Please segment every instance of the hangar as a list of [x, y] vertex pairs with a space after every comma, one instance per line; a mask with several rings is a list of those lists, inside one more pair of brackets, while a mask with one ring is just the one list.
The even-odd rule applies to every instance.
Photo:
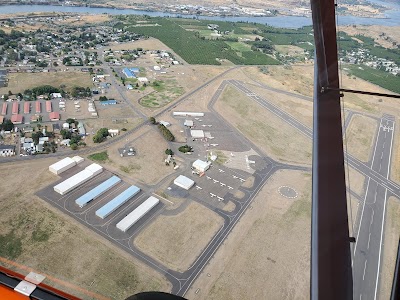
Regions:
[[193, 139], [201, 139], [205, 137], [204, 132], [203, 130], [190, 130], [190, 133]]
[[185, 176], [181, 175], [174, 180], [174, 184], [186, 190], [188, 190], [193, 186], [195, 182], [189, 178]]
[[81, 208], [82, 208], [87, 205], [90, 201], [94, 200], [109, 190], [121, 181], [120, 177], [114, 176], [113, 176], [99, 185], [94, 188], [77, 199], [75, 201], [77, 205]]
[[90, 179], [101, 173], [104, 169], [99, 165], [94, 163], [87, 167], [82, 171], [76, 174], [64, 181], [54, 186], [54, 191], [62, 195], [64, 195], [70, 191], [76, 188]]
[[130, 213], [118, 223], [116, 225], [117, 228], [124, 232], [125, 232], [130, 228], [145, 215], [161, 201], [155, 197], [151, 196], [134, 210]]
[[67, 157], [49, 166], [49, 171], [56, 175], [58, 175], [63, 172], [71, 168], [76, 165], [76, 161], [73, 159], [69, 157]]
[[180, 116], [187, 117], [185, 116], [198, 117], [203, 117], [204, 115], [204, 113], [198, 112], [173, 112], [173, 116]]
[[131, 186], [106, 204], [99, 209], [97, 210], [95, 214], [102, 219], [104, 219], [129, 200], [140, 192], [140, 188], [139, 188], [135, 186]]
[[192, 165], [192, 167], [198, 171], [203, 173], [203, 172], [207, 171], [210, 167], [211, 163], [210, 162], [206, 162], [198, 159]]

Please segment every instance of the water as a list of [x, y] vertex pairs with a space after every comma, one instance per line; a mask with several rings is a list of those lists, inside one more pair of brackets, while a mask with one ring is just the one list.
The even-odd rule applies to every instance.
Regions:
[[[43, 12], [64, 12], [96, 14], [101, 14], [120, 15], [124, 14], [147, 15], [154, 17], [178, 17], [192, 18], [196, 16], [192, 15], [179, 15], [170, 13], [158, 12], [152, 12], [140, 10], [126, 9], [99, 8], [87, 7], [54, 6], [48, 5], [8, 5], [6, 6], [0, 6], [0, 14]], [[199, 16], [199, 19], [238, 22], [236, 21], [253, 22], [270, 25], [275, 27], [296, 28], [312, 24], [311, 18], [306, 17], [288, 16], [262, 17], [225, 17]], [[339, 25], [375, 25], [396, 26], [400, 26], [400, 5], [391, 3], [387, 5], [395, 9], [386, 12], [386, 18], [379, 19], [373, 18], [366, 18], [350, 16], [339, 16], [338, 21]], [[381, 5], [383, 1], [375, 0], [370, 1]]]

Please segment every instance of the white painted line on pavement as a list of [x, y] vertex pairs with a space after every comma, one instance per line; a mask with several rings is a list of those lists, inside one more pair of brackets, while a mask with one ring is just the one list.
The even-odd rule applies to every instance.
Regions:
[[[390, 148], [389, 159], [388, 166], [388, 170], [387, 177], [385, 178], [389, 179], [390, 167], [391, 156], [392, 148], [393, 139], [394, 129], [393, 129], [392, 131], [392, 135]], [[393, 121], [393, 127], [394, 128], [394, 124], [395, 125]]]
[[365, 260], [364, 268], [363, 275], [363, 280], [364, 282], [366, 270], [367, 260]]
[[370, 241], [371, 235], [371, 233], [369, 233], [368, 243], [367, 248], [368, 250], [369, 248]]

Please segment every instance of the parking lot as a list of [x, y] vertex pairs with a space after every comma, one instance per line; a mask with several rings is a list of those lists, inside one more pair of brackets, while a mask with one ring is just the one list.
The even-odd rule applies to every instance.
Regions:
[[116, 224], [137, 207], [151, 195], [142, 190], [137, 195], [133, 197], [103, 220], [94, 214], [98, 209], [104, 205], [130, 186], [130, 184], [122, 181], [94, 200], [90, 202], [81, 209], [75, 202], [75, 200], [114, 175], [109, 171], [105, 170], [101, 173], [85, 183], [65, 195], [61, 195], [54, 191], [53, 187], [68, 178], [81, 171], [92, 162], [87, 161], [62, 173], [59, 180], [53, 184], [37, 192], [38, 196], [67, 214], [73, 217], [78, 221], [96, 232], [100, 233], [115, 241], [120, 240], [128, 240], [136, 234], [153, 218], [163, 210], [164, 205], [161, 201], [148, 213], [128, 230], [124, 232], [116, 228]]

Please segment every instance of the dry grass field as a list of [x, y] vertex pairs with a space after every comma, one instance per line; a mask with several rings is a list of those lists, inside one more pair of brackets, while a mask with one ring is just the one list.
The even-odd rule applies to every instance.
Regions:
[[368, 162], [374, 147], [373, 148], [374, 139], [376, 135], [378, 124], [374, 119], [359, 115], [354, 115], [351, 120], [346, 132], [347, 142], [347, 148], [348, 152], [356, 157], [362, 161]]
[[47, 282], [84, 299], [105, 299], [97, 295], [113, 299], [123, 299], [131, 294], [146, 290], [170, 290], [170, 285], [161, 275], [126, 254], [67, 216], [34, 195], [37, 190], [55, 181], [58, 177], [48, 172], [48, 166], [56, 161], [55, 159], [43, 159], [24, 163], [0, 164], [0, 170], [2, 177], [0, 184], [0, 208], [2, 212], [0, 219], [0, 263], [11, 267], [26, 274], [30, 267], [37, 272], [46, 274]]
[[393, 149], [391, 162], [390, 178], [395, 181], [400, 182], [400, 134], [399, 136], [400, 128], [400, 120], [399, 116], [396, 120], [395, 131], [398, 134], [394, 134]]
[[349, 187], [349, 183], [348, 179], [350, 178], [350, 187], [353, 192], [360, 196], [363, 196], [365, 177], [365, 176], [351, 167], [350, 166], [347, 170], [347, 166], [346, 165], [345, 172], [350, 171], [346, 175], [346, 183], [347, 187]]
[[275, 92], [269, 91], [260, 87], [256, 86], [249, 87], [255, 92], [266, 99], [270, 102], [277, 106], [281, 109], [290, 114], [297, 119], [297, 120], [311, 128], [312, 128], [313, 124], [313, 102], [286, 95]]
[[216, 104], [216, 108], [220, 114], [249, 139], [264, 151], [268, 155], [278, 160], [292, 163], [303, 164], [311, 164], [311, 141], [295, 129], [270, 112], [260, 106], [245, 95], [232, 87], [227, 87]]
[[[398, 44], [400, 43], [400, 27], [385, 26], [377, 25], [369, 26], [361, 25], [353, 26], [350, 25], [346, 26], [339, 26], [339, 30], [345, 32], [350, 35], [362, 35], [370, 37], [374, 39], [375, 43], [387, 48], [396, 48], [391, 41], [392, 40]], [[385, 33], [385, 36], [379, 36], [383, 33]]]
[[387, 201], [386, 212], [385, 227], [383, 245], [384, 243], [383, 252], [383, 258], [382, 258], [385, 263], [381, 264], [382, 269], [381, 270], [380, 284], [379, 299], [390, 299], [392, 284], [393, 276], [396, 262], [397, 250], [400, 233], [400, 221], [399, 217], [400, 213], [400, 206], [399, 199], [394, 197], [390, 197]]
[[188, 269], [210, 240], [215, 233], [220, 229], [223, 224], [223, 219], [207, 208], [193, 201], [183, 212], [175, 216], [160, 216], [152, 223], [140, 233], [134, 242], [137, 247], [170, 268], [182, 272]]
[[[208, 299], [309, 299], [309, 273], [311, 205], [311, 175], [296, 171], [278, 171], [264, 186], [238, 224], [185, 296], [191, 300]], [[298, 197], [294, 199], [283, 198], [279, 193], [278, 188], [283, 185], [293, 187], [298, 193]], [[196, 289], [200, 289], [197, 294]]]
[[78, 72], [52, 72], [50, 73], [14, 73], [8, 74], [9, 83], [7, 87], [0, 88], [0, 94], [7, 94], [10, 89], [14, 94], [16, 94], [25, 90], [28, 89], [43, 85], [51, 85], [58, 88], [62, 85], [66, 86], [65, 90], [69, 91], [75, 86], [88, 87], [92, 87], [92, 81], [90, 76], [88, 73]]

